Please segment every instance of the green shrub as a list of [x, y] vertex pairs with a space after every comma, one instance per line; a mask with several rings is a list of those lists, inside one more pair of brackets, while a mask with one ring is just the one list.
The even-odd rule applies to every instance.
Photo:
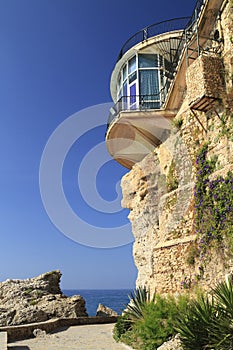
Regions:
[[138, 350], [142, 350], [143, 343], [138, 334], [137, 328], [134, 326], [128, 331], [122, 335], [121, 340], [124, 344], [128, 345], [134, 349]]
[[176, 302], [174, 298], [170, 297], [165, 298], [157, 295], [154, 303], [147, 304], [144, 309], [143, 314], [143, 318], [136, 323], [137, 332], [143, 344], [141, 348], [143, 350], [153, 350], [159, 346], [169, 338], [175, 334], [174, 323], [178, 313], [178, 310]]
[[140, 285], [140, 287], [136, 289], [133, 293], [131, 293], [129, 297], [130, 301], [125, 310], [124, 313], [128, 315], [129, 319], [133, 322], [134, 322], [138, 319], [144, 318], [143, 317], [143, 313], [144, 309], [147, 304], [152, 302], [153, 303], [155, 299], [155, 292], [152, 297], [151, 299], [150, 290], [145, 289], [147, 288], [145, 287], [141, 287]]
[[116, 341], [120, 341], [121, 338], [123, 334], [124, 334], [132, 328], [132, 323], [129, 319], [128, 315], [124, 314], [120, 316], [119, 316], [113, 330], [113, 336]]
[[181, 117], [177, 119], [173, 119], [172, 121], [172, 125], [178, 129], [179, 130], [180, 130], [183, 124], [183, 120]]
[[169, 168], [166, 181], [167, 189], [168, 192], [170, 192], [177, 189], [179, 185], [178, 175], [177, 172], [176, 168], [176, 164], [174, 160], [172, 160], [172, 161]]
[[177, 321], [177, 325], [176, 329], [180, 334], [183, 347], [188, 350], [199, 350], [208, 349], [207, 347], [210, 341], [209, 336], [208, 328], [212, 321], [215, 312], [214, 308], [213, 299], [210, 299], [206, 296], [200, 295], [197, 300], [192, 300], [184, 313], [180, 315], [180, 317]]
[[225, 281], [218, 283], [213, 292], [215, 300], [216, 317], [214, 319], [210, 329], [211, 338], [211, 342], [210, 344], [213, 349], [217, 350], [233, 349], [233, 283], [232, 276], [229, 276]]
[[233, 350], [233, 284], [232, 277], [230, 277], [225, 281], [217, 284], [216, 288], [213, 290], [212, 295], [205, 295], [203, 294], [191, 302], [184, 313], [180, 317], [177, 322], [176, 330], [180, 333], [182, 345], [185, 350], [201, 350], [205, 349], [218, 350]]
[[188, 300], [186, 296], [176, 299], [171, 296], [163, 297], [155, 293], [151, 299], [150, 292], [144, 287], [139, 287], [130, 298], [130, 303], [125, 310], [125, 314], [118, 319], [114, 329], [114, 337], [117, 341], [121, 341], [128, 345], [132, 346], [134, 349], [145, 350], [153, 350], [159, 346], [170, 337], [175, 334], [175, 326], [178, 315], [186, 309]]

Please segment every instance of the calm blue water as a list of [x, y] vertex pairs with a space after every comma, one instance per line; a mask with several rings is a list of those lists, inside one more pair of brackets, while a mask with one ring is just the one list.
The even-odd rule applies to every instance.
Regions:
[[122, 311], [128, 303], [129, 301], [128, 295], [133, 291], [131, 290], [123, 290], [63, 290], [63, 293], [68, 296], [77, 295], [81, 295], [85, 299], [87, 312], [89, 316], [95, 316], [97, 308], [99, 303], [103, 304], [109, 307], [115, 311], [120, 315]]

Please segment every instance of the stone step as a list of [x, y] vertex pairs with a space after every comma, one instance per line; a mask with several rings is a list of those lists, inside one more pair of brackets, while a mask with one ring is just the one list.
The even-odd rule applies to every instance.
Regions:
[[0, 333], [0, 349], [3, 350], [7, 350], [7, 332], [3, 332], [5, 331], [1, 332]]

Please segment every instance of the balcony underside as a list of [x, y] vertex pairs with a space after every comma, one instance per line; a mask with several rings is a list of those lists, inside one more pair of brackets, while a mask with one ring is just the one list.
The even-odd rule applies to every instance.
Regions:
[[118, 118], [109, 126], [106, 137], [107, 148], [112, 157], [122, 165], [127, 168], [131, 169], [134, 164], [140, 161], [148, 154], [154, 150], [154, 148], [166, 139], [170, 133], [171, 127], [170, 119], [174, 118], [175, 114], [171, 111], [157, 110], [149, 110], [145, 111], [124, 111], [120, 112]]

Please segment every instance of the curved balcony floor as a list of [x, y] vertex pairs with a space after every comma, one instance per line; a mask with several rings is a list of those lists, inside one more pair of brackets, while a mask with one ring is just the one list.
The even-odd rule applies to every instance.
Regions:
[[175, 116], [175, 112], [164, 110], [148, 110], [144, 111], [124, 111], [120, 112], [117, 118], [111, 124], [107, 131], [106, 138], [106, 142], [107, 148], [112, 157], [122, 165], [127, 168], [131, 169], [134, 164], [140, 161], [148, 154], [154, 150], [154, 148], [164, 141], [169, 136], [171, 128], [171, 124], [170, 120]]

